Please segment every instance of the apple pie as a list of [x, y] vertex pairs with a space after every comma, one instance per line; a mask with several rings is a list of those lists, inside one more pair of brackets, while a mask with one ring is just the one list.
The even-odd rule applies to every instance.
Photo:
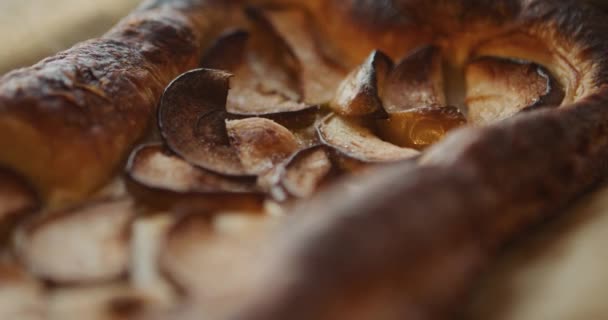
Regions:
[[27, 68], [14, 70], [0, 79], [0, 279], [0, 319], [211, 319], [252, 320], [295, 319], [439, 319], [456, 317], [478, 277], [504, 246], [523, 232], [553, 216], [604, 177], [608, 150], [608, 20], [603, 12], [590, 5], [571, 0], [445, 1], [395, 0], [377, 1], [331, 0], [148, 0], [103, 36], [79, 44]]

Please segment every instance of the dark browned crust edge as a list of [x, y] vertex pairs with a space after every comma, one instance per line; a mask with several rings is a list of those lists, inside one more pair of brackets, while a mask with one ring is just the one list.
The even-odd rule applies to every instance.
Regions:
[[229, 18], [223, 17], [231, 11], [225, 8], [239, 1], [185, 0], [181, 1], [148, 1], [100, 38], [84, 42], [56, 55], [43, 60], [34, 66], [13, 71], [0, 78], [0, 164], [26, 176], [51, 206], [68, 205], [86, 196], [109, 179], [125, 159], [129, 149], [145, 132], [153, 117], [156, 104], [166, 84], [180, 73], [196, 66], [205, 45]]
[[[419, 167], [409, 163], [378, 169], [357, 180], [358, 187], [350, 191], [342, 185], [332, 188], [308, 204], [302, 205], [276, 237], [267, 258], [271, 265], [252, 287], [265, 288], [264, 294], [255, 294], [226, 319], [251, 320], [286, 319], [441, 319], [453, 317], [458, 304], [489, 260], [506, 244], [523, 231], [554, 215], [605, 176], [608, 168], [608, 62], [605, 54], [608, 50], [608, 19], [598, 11], [574, 1], [504, 1], [453, 1], [465, 18], [485, 13], [485, 18], [507, 23], [506, 28], [525, 28], [537, 36], [544, 35], [549, 44], [572, 50], [569, 58], [585, 68], [575, 103], [560, 108], [531, 111], [489, 127], [460, 129], [427, 151], [418, 162]], [[503, 5], [509, 10], [487, 11], [496, 3]], [[400, 3], [422, 5], [422, 1], [395, 1]], [[435, 17], [427, 12], [425, 17]]]

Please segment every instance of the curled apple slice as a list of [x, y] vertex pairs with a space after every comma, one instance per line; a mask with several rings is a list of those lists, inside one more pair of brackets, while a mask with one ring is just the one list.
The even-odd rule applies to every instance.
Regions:
[[19, 227], [16, 233], [16, 250], [20, 259], [31, 273], [39, 277], [60, 283], [84, 283], [115, 279], [127, 270], [129, 258], [129, 232], [130, 224], [135, 215], [135, 209], [132, 201], [127, 199], [122, 199], [88, 204], [83, 207], [39, 216]]
[[559, 106], [564, 98], [564, 93], [560, 86], [545, 68], [535, 63], [519, 60], [491, 57], [480, 57], [467, 64], [465, 74], [467, 90], [465, 103], [468, 109], [468, 118], [472, 123], [481, 124], [487, 124], [507, 118], [521, 111], [548, 106]]
[[166, 89], [161, 99], [159, 109], [158, 120], [161, 133], [170, 149], [190, 163], [215, 172], [228, 175], [245, 175], [245, 171], [234, 149], [230, 145], [225, 126], [225, 120], [227, 116], [225, 108], [230, 74], [223, 71], [207, 69], [197, 69], [185, 73], [176, 78]]
[[355, 121], [342, 118], [334, 114], [331, 114], [317, 123], [317, 131], [323, 143], [335, 149], [344, 155], [365, 162], [388, 162], [402, 160], [414, 157], [420, 153], [417, 150], [399, 147], [393, 144], [384, 141], [379, 138], [369, 129], [355, 122]]
[[335, 96], [330, 105], [333, 111], [340, 115], [349, 116], [362, 116], [372, 114], [382, 110], [382, 103], [379, 96], [379, 92], [383, 85], [386, 77], [392, 66], [392, 62], [389, 57], [379, 51], [373, 51], [363, 63], [352, 71], [341, 83], [338, 88]]
[[302, 81], [304, 101], [314, 105], [327, 103], [332, 99], [338, 86], [347, 73], [345, 70], [336, 63], [330, 60], [322, 51], [314, 29], [314, 25], [312, 17], [303, 9], [295, 7], [283, 7], [277, 8], [267, 9], [263, 11], [279, 34], [283, 37], [301, 63], [302, 69]]
[[254, 118], [226, 121], [226, 127], [231, 143], [236, 150], [240, 160], [247, 173], [256, 175], [271, 169], [274, 166], [280, 163], [299, 149], [299, 144], [296, 137], [286, 128], [271, 120], [263, 118]]
[[234, 76], [231, 81], [231, 89], [228, 94], [226, 110], [232, 114], [245, 115], [263, 115], [284, 112], [292, 112], [306, 109], [312, 107], [301, 102], [302, 98], [300, 79], [300, 63], [289, 47], [277, 33], [264, 14], [257, 9], [249, 8], [246, 12], [250, 22], [250, 32], [235, 30], [222, 34], [208, 50], [201, 61], [201, 66], [207, 68], [221, 69], [231, 72]]
[[441, 52], [439, 48], [434, 46], [424, 46], [415, 50], [409, 55], [402, 59], [392, 70], [387, 78], [382, 97], [385, 111], [390, 114], [420, 107], [442, 107], [446, 105], [446, 100], [444, 90], [442, 65]]
[[245, 178], [224, 176], [195, 167], [183, 160], [169, 153], [160, 145], [151, 144], [153, 145], [144, 145], [135, 149], [128, 162], [126, 171], [129, 177], [134, 181], [144, 186], [179, 193], [247, 193], [256, 191], [255, 184], [251, 183], [251, 179]]
[[457, 107], [427, 107], [417, 108], [390, 114], [389, 118], [378, 120], [380, 135], [386, 140], [399, 146], [404, 147], [418, 149], [423, 149], [437, 142], [443, 138], [447, 132], [465, 124], [466, 120], [464, 116]]

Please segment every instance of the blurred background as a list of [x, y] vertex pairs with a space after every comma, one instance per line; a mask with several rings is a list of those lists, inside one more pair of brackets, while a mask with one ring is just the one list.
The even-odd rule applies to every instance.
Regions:
[[[608, 206], [608, 183], [596, 191], [582, 198], [557, 219], [515, 242], [485, 275], [483, 280], [475, 290], [463, 320], [549, 320], [608, 319], [608, 305], [604, 297], [608, 296]], [[0, 75], [14, 68], [29, 65], [44, 57], [66, 48], [79, 41], [100, 35], [108, 29], [119, 19], [137, 6], [141, 0], [0, 0]], [[608, 9], [608, 0], [590, 1], [601, 8]]]
[[137, 5], [141, 0], [0, 0], [0, 75], [16, 67], [29, 65], [44, 57], [71, 46], [75, 43], [101, 34], [111, 27], [114, 23]]

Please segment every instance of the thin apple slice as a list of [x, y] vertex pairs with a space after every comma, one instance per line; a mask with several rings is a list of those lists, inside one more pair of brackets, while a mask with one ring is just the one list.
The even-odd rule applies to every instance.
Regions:
[[269, 170], [296, 152], [299, 148], [299, 144], [297, 139], [288, 129], [269, 119], [255, 117], [238, 120], [227, 121], [226, 126], [231, 143], [236, 150], [240, 160], [247, 172], [251, 174], [259, 174]]
[[278, 32], [293, 50], [300, 62], [302, 67], [302, 80], [304, 101], [314, 105], [328, 103], [333, 98], [337, 88], [348, 72], [328, 59], [321, 51], [315, 35], [314, 24], [311, 18], [304, 9], [292, 7], [287, 8], [276, 8], [265, 10], [264, 11], [269, 20]]
[[390, 58], [380, 51], [373, 51], [364, 62], [350, 73], [341, 83], [338, 88], [335, 96], [330, 105], [333, 111], [340, 115], [347, 116], [363, 116], [372, 114], [383, 110], [382, 103], [379, 96], [379, 92], [383, 85], [386, 77], [392, 67], [392, 62]]
[[415, 50], [409, 55], [402, 59], [393, 69], [387, 79], [382, 98], [385, 111], [390, 114], [420, 107], [442, 107], [446, 105], [446, 100], [444, 91], [441, 50], [437, 47], [433, 46], [424, 46]]
[[146, 205], [163, 210], [172, 210], [185, 204], [193, 205], [206, 210], [214, 210], [226, 207], [234, 209], [248, 208], [247, 209], [261, 208], [264, 195], [257, 188], [254, 177], [236, 177], [221, 175], [196, 167], [167, 151], [162, 145], [154, 144], [140, 146], [133, 151], [125, 169], [130, 182], [130, 191], [136, 197], [143, 200]]
[[233, 73], [243, 64], [249, 38], [249, 34], [247, 31], [240, 29], [234, 29], [222, 33], [209, 47], [203, 55], [201, 59], [200, 66], [203, 68], [222, 70]]
[[226, 109], [230, 113], [240, 115], [263, 115], [284, 112], [293, 112], [302, 110], [312, 107], [301, 102], [302, 98], [300, 79], [300, 63], [289, 47], [278, 34], [262, 12], [250, 7], [246, 12], [250, 22], [250, 32], [239, 30], [233, 30], [221, 35], [205, 54], [201, 61], [201, 67], [226, 70], [234, 74], [231, 84], [231, 89], [228, 94]]
[[332, 169], [332, 163], [325, 148], [321, 146], [317, 146], [300, 151], [292, 157], [285, 167], [281, 180], [282, 185], [288, 193], [297, 198], [309, 198], [315, 193], [323, 182], [328, 176]]
[[128, 162], [126, 170], [129, 177], [134, 181], [146, 187], [164, 190], [179, 193], [245, 193], [256, 192], [257, 190], [251, 178], [231, 177], [221, 175], [195, 167], [183, 160], [171, 154], [161, 145], [154, 144], [149, 145], [142, 145], [134, 150]]
[[47, 306], [42, 284], [34, 279], [19, 265], [11, 261], [4, 261], [0, 260], [0, 319], [37, 320], [43, 320], [47, 319]]
[[121, 199], [95, 203], [66, 211], [55, 212], [39, 216], [20, 226], [15, 235], [16, 243], [16, 250], [20, 259], [31, 273], [39, 277], [59, 283], [84, 283], [115, 279], [124, 273], [127, 269], [129, 257], [129, 226], [135, 215], [135, 209], [132, 201], [128, 199]]
[[417, 108], [390, 114], [389, 118], [378, 120], [378, 126], [380, 134], [384, 140], [389, 141], [399, 146], [421, 150], [441, 140], [449, 131], [465, 124], [466, 120], [464, 116], [457, 107], [427, 107]]
[[225, 121], [227, 114], [225, 108], [230, 74], [222, 71], [207, 69], [195, 69], [179, 76], [169, 85], [162, 96], [159, 108], [158, 120], [161, 133], [170, 149], [190, 163], [221, 174], [240, 176], [246, 173], [234, 149], [230, 145], [225, 126]]
[[355, 121], [342, 118], [334, 114], [331, 114], [317, 123], [317, 131], [323, 143], [337, 150], [341, 153], [349, 157], [365, 162], [389, 162], [407, 159], [417, 156], [420, 152], [413, 149], [400, 147], [384, 141], [379, 138], [369, 129], [355, 122]]
[[514, 115], [521, 111], [544, 107], [555, 107], [560, 105], [564, 97], [564, 93], [560, 86], [545, 68], [535, 63], [519, 60], [491, 57], [479, 57], [467, 64], [465, 72], [467, 90], [465, 103], [468, 109], [467, 117], [472, 123], [484, 125], [505, 119]]

